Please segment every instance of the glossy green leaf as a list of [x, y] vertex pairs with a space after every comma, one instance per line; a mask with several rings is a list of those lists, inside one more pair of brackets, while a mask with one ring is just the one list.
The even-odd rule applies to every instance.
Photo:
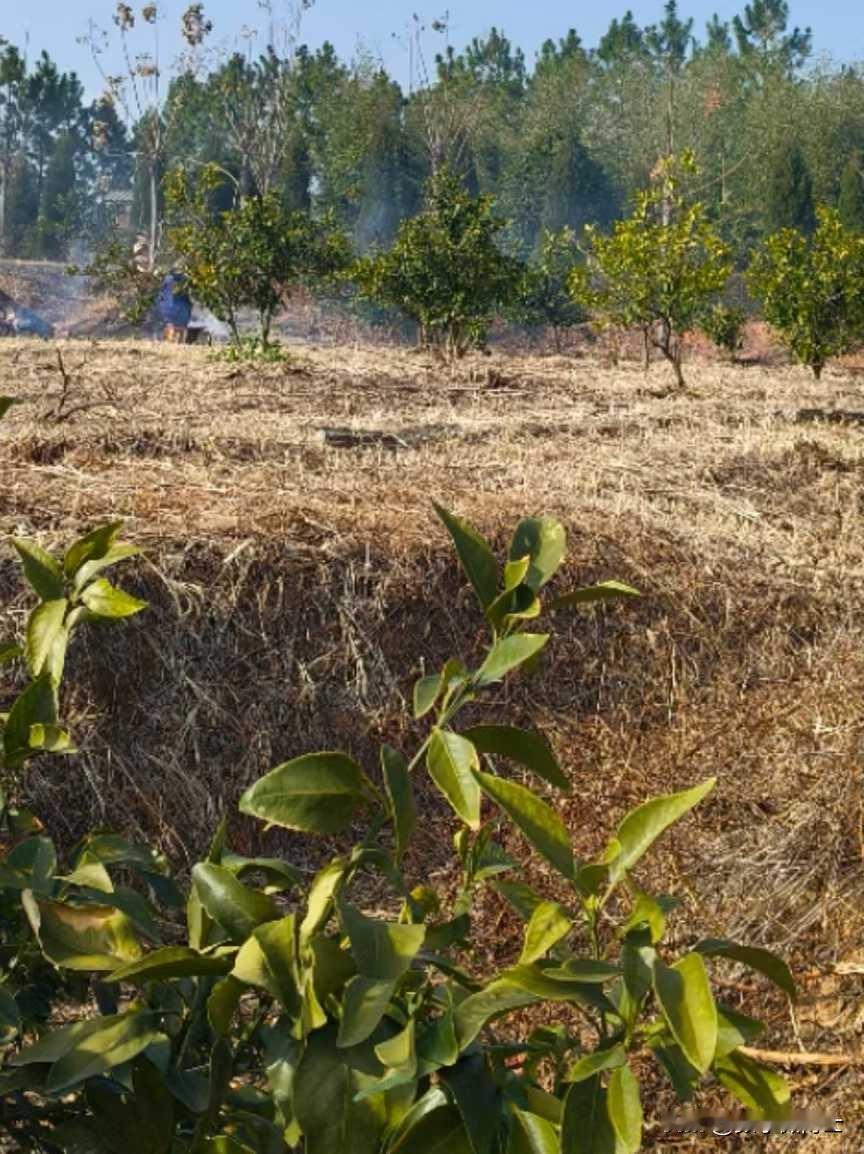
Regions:
[[568, 1073], [567, 1080], [572, 1083], [580, 1082], [593, 1077], [604, 1070], [613, 1070], [624, 1065], [627, 1059], [626, 1050], [619, 1044], [606, 1049], [593, 1051], [580, 1057], [571, 1067]]
[[337, 1043], [340, 1048], [353, 1046], [363, 1042], [372, 1035], [380, 1023], [395, 992], [397, 979], [377, 979], [357, 974], [345, 986], [342, 1012]]
[[129, 918], [112, 905], [74, 905], [59, 902], [38, 900], [26, 890], [22, 895], [22, 904], [28, 919], [46, 957], [59, 967], [81, 972], [88, 971], [111, 971], [140, 958], [142, 951]]
[[557, 902], [545, 901], [535, 908], [526, 927], [522, 952], [519, 960], [521, 964], [530, 964], [540, 959], [558, 942], [570, 932], [573, 923], [564, 910]]
[[447, 529], [452, 539], [461, 563], [484, 609], [493, 601], [497, 593], [498, 577], [498, 565], [488, 544], [476, 530], [465, 521], [455, 516], [435, 502], [435, 510]]
[[574, 590], [557, 598], [552, 604], [552, 608], [558, 610], [588, 604], [617, 600], [623, 598], [642, 597], [639, 591], [619, 581], [609, 580], [595, 585]]
[[475, 747], [465, 738], [448, 730], [435, 729], [432, 734], [427, 754], [427, 765], [430, 775], [457, 815], [472, 829], [480, 829], [480, 790], [473, 771], [480, 767]]
[[347, 826], [361, 806], [369, 803], [372, 793], [371, 784], [356, 763], [346, 755], [336, 752], [320, 752], [299, 757], [276, 767], [246, 790], [239, 802], [240, 811], [275, 825], [306, 832], [327, 835], [339, 833]]
[[473, 1154], [473, 1150], [458, 1110], [455, 1106], [443, 1104], [432, 1110], [424, 1113], [409, 1125], [404, 1131], [400, 1130], [395, 1140], [388, 1149], [388, 1154]]
[[246, 986], [230, 973], [215, 984], [207, 1000], [207, 1017], [210, 1025], [216, 1035], [223, 1036], [228, 1032]]
[[716, 779], [712, 777], [692, 789], [652, 799], [627, 814], [619, 826], [615, 837], [621, 849], [610, 865], [610, 881], [614, 883], [621, 879], [640, 859], [663, 832], [698, 804], [715, 787]]
[[385, 922], [377, 919], [365, 917], [357, 908], [346, 902], [340, 902], [338, 907], [341, 924], [350, 941], [351, 951], [360, 974], [376, 979], [399, 979], [407, 970], [423, 944], [426, 932], [425, 925], [409, 925]]
[[228, 974], [233, 964], [233, 954], [203, 954], [196, 950], [181, 946], [167, 946], [152, 951], [141, 958], [114, 970], [106, 980], [112, 982], [126, 982], [137, 985], [152, 981], [163, 981], [181, 978]]
[[434, 706], [443, 687], [443, 679], [440, 673], [419, 678], [414, 685], [413, 694], [413, 710], [415, 718], [419, 719], [426, 715]]
[[707, 1072], [714, 1057], [717, 1043], [718, 1023], [717, 1013], [704, 961], [699, 954], [688, 953], [669, 968], [658, 959], [654, 960], [653, 975], [654, 990], [663, 1015], [675, 1040], [690, 1063], [701, 1073]]
[[338, 859], [329, 863], [318, 872], [309, 888], [307, 900], [307, 911], [300, 928], [300, 939], [302, 945], [308, 942], [326, 923], [334, 906], [334, 895], [345, 874], [346, 864]]
[[239, 981], [265, 989], [274, 997], [279, 1000], [288, 1012], [296, 1013], [300, 1005], [300, 976], [297, 963], [297, 932], [294, 915], [287, 916], [259, 925], [242, 945], [236, 956], [232, 974]]
[[734, 1051], [716, 1062], [714, 1066], [714, 1072], [721, 1083], [740, 1101], [747, 1107], [749, 1118], [782, 1121], [789, 1116], [791, 1105], [791, 1093], [785, 1077], [744, 1054]]
[[725, 939], [706, 939], [698, 943], [693, 949], [704, 956], [725, 958], [753, 969], [765, 976], [792, 998], [796, 998], [796, 987], [789, 967], [779, 956], [764, 948], [741, 945]]
[[497, 1138], [502, 1125], [502, 1114], [503, 1100], [501, 1089], [492, 1074], [483, 1053], [470, 1053], [465, 1055], [453, 1066], [440, 1071], [440, 1075], [452, 1095], [460, 1114], [474, 1154], [497, 1154]]
[[256, 927], [279, 917], [279, 909], [271, 897], [249, 888], [239, 881], [229, 869], [207, 862], [200, 862], [192, 870], [193, 881], [200, 900], [208, 915], [222, 926], [235, 942], [243, 943]]
[[162, 1036], [158, 1028], [158, 1016], [150, 1012], [136, 1010], [75, 1024], [86, 1028], [65, 1027], [55, 1033], [58, 1037], [50, 1034], [12, 1059], [13, 1065], [52, 1061], [45, 1088], [54, 1093], [64, 1092], [86, 1080], [130, 1061]]
[[67, 576], [72, 576], [84, 562], [96, 558], [102, 558], [111, 549], [122, 526], [122, 522], [116, 521], [100, 526], [76, 541], [67, 551], [64, 558], [63, 569]]
[[532, 1113], [511, 1107], [511, 1130], [507, 1154], [560, 1154], [559, 1138], [555, 1126], [547, 1119]]
[[416, 1024], [415, 1019], [411, 1018], [403, 1029], [392, 1037], [380, 1043], [375, 1046], [375, 1053], [379, 1061], [389, 1070], [396, 1070], [413, 1074], [417, 1066], [416, 1037]]
[[561, 1133], [561, 1154], [616, 1154], [616, 1137], [608, 1113], [606, 1092], [602, 1086], [599, 1074], [572, 1084], [566, 1095]]
[[22, 647], [13, 641], [0, 640], [0, 666], [13, 662], [23, 656], [24, 651]]
[[475, 776], [483, 792], [502, 808], [522, 832], [531, 845], [567, 879], [573, 879], [575, 867], [567, 831], [559, 815], [531, 791], [519, 784], [483, 772], [475, 772]]
[[379, 1154], [381, 1137], [385, 1122], [380, 1109], [380, 1101], [374, 1098], [355, 1102], [355, 1095], [366, 1088], [373, 1079], [350, 1068], [336, 1045], [335, 1028], [328, 1027], [311, 1034], [294, 1078], [293, 1103], [298, 1123], [304, 1135], [306, 1154], [333, 1154], [337, 1151], [349, 1151], [353, 1154]]
[[397, 860], [403, 856], [412, 838], [417, 823], [417, 812], [410, 775], [405, 760], [400, 753], [388, 745], [381, 747], [381, 768], [392, 817], [394, 822]]
[[492, 647], [478, 672], [478, 684], [487, 685], [501, 680], [509, 673], [536, 656], [549, 640], [549, 634], [538, 634], [518, 633], [497, 641]]
[[529, 566], [523, 579], [525, 584], [536, 591], [552, 578], [560, 567], [566, 551], [566, 534], [563, 526], [554, 517], [526, 518], [517, 527], [510, 547], [509, 556], [511, 563], [527, 556], [529, 560]]
[[51, 672], [58, 683], [62, 673], [62, 657], [52, 656], [59, 647], [65, 653], [66, 632], [64, 622], [68, 604], [65, 598], [54, 600], [44, 601], [32, 612], [28, 621], [25, 652], [29, 670], [32, 676], [37, 677], [45, 671]]
[[112, 585], [104, 577], [95, 580], [81, 592], [80, 597], [82, 602], [90, 612], [100, 617], [115, 619], [128, 617], [136, 614], [147, 607], [147, 603], [130, 595]]
[[488, 1022], [512, 1010], [524, 1008], [543, 999], [503, 977], [493, 981], [476, 993], [469, 995], [456, 1007], [455, 1016], [456, 1033], [459, 1043], [460, 1049], [465, 1049], [473, 1041]]
[[551, 749], [541, 735], [514, 727], [499, 725], [479, 725], [466, 730], [463, 735], [470, 741], [480, 753], [498, 755], [508, 758], [537, 774], [554, 786], [565, 792], [570, 792], [570, 784], [560, 768]]
[[757, 1020], [727, 1007], [718, 1006], [718, 1040], [715, 1055], [715, 1060], [724, 1057], [740, 1046], [751, 1045], [764, 1030], [763, 1024]]
[[49, 675], [45, 674], [33, 681], [20, 695], [15, 701], [9, 713], [3, 733], [4, 752], [8, 760], [13, 760], [16, 755], [30, 749], [30, 739], [31, 727], [36, 724], [53, 725], [57, 723], [57, 704], [55, 688]]
[[56, 560], [36, 543], [20, 539], [13, 539], [12, 543], [20, 557], [26, 578], [42, 601], [58, 600], [64, 597], [64, 584], [62, 571]]
[[613, 1070], [607, 1089], [607, 1106], [610, 1119], [618, 1140], [618, 1145], [623, 1154], [637, 1154], [642, 1144], [643, 1116], [639, 1087], [637, 1080], [629, 1066], [625, 1064]]

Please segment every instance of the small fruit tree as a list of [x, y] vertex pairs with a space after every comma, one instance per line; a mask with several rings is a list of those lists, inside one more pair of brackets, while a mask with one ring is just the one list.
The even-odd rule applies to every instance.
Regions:
[[361, 294], [374, 303], [399, 310], [418, 324], [421, 343], [439, 350], [451, 361], [464, 355], [470, 347], [482, 343], [496, 312], [509, 304], [517, 288], [520, 264], [503, 253], [498, 243], [506, 222], [495, 215], [491, 197], [471, 195], [453, 174], [443, 168], [429, 180], [423, 211], [401, 224], [393, 245], [388, 251], [359, 260], [354, 273]]
[[648, 343], [659, 350], [673, 367], [679, 388], [683, 386], [682, 356], [686, 333], [701, 326], [722, 293], [732, 269], [729, 251], [707, 218], [704, 205], [685, 196], [685, 185], [697, 172], [693, 157], [687, 153], [660, 162], [652, 186], [640, 193], [632, 216], [616, 222], [608, 236], [592, 228], [587, 229], [588, 255], [586, 266], [576, 268], [571, 277], [571, 293], [593, 313], [601, 326], [622, 329], [640, 329]]
[[347, 238], [328, 218], [319, 219], [305, 211], [288, 209], [276, 193], [245, 197], [234, 207], [224, 211], [214, 207], [214, 194], [225, 178], [218, 168], [208, 165], [193, 184], [186, 172], [176, 169], [166, 180], [166, 200], [172, 225], [168, 233], [168, 244], [187, 276], [192, 295], [228, 326], [235, 346], [240, 344], [238, 313], [244, 307], [257, 312], [260, 346], [268, 348], [274, 315], [300, 284], [314, 284], [334, 276], [348, 265], [350, 253]]
[[820, 207], [817, 212], [817, 226], [811, 238], [794, 229], [784, 229], [768, 237], [752, 261], [748, 275], [749, 290], [760, 301], [765, 318], [797, 360], [810, 368], [818, 380], [829, 358], [853, 349], [864, 340], [864, 236], [843, 226], [839, 213], [835, 209]]
[[525, 265], [519, 280], [513, 304], [508, 312], [512, 319], [524, 325], [551, 329], [556, 352], [561, 352], [563, 331], [586, 320], [587, 315], [584, 309], [574, 298], [568, 287], [572, 270], [583, 260], [574, 231], [567, 226], [557, 231], [544, 231], [537, 257]]
[[[715, 1000], [709, 967], [729, 961], [756, 969], [792, 996], [794, 987], [786, 964], [764, 949], [708, 938], [683, 949], [666, 931], [677, 901], [639, 885], [639, 864], [658, 838], [712, 792], [713, 778], [648, 801], [628, 813], [593, 860], [579, 861], [548, 791], [568, 792], [569, 781], [543, 735], [477, 712], [505, 679], [536, 662], [551, 636], [534, 631], [546, 589], [565, 557], [565, 530], [551, 518], [529, 518], [518, 525], [503, 564], [468, 522], [438, 509], [482, 608], [489, 638], [481, 657], [470, 665], [455, 657], [413, 685], [413, 715], [425, 732], [410, 755], [382, 744], [377, 770], [334, 750], [306, 754], [274, 768], [242, 794], [240, 811], [270, 826], [328, 838], [363, 829], [312, 877], [278, 857], [252, 858], [230, 851], [223, 821], [204, 860], [195, 865], [184, 901], [158, 854], [111, 834], [91, 834], [64, 863], [36, 817], [0, 801], [0, 1125], [21, 1151], [102, 1154], [428, 1154], [603, 1154], [639, 1151], [643, 1134], [642, 1073], [652, 1063], [688, 1101], [706, 1077], [716, 1078], [758, 1118], [786, 1118], [790, 1094], [785, 1082], [746, 1051], [760, 1024]], [[22, 646], [0, 647], [6, 658], [25, 657], [32, 680], [5, 717], [0, 767], [6, 776], [37, 752], [68, 749], [69, 737], [56, 724], [56, 693], [68, 631], [91, 615], [124, 616], [143, 607], [99, 575], [131, 552], [111, 525], [79, 540], [58, 560], [33, 543], [17, 543], [26, 576], [39, 598]], [[453, 813], [456, 893], [433, 889], [414, 844], [420, 821], [414, 779], [425, 771]], [[493, 975], [478, 972], [475, 907], [491, 887], [524, 923], [519, 959]], [[536, 892], [496, 836], [510, 822], [556, 877], [556, 897]], [[558, 595], [551, 607], [561, 612], [637, 595], [628, 586], [609, 581]], [[545, 1004], [559, 1009], [561, 1022], [521, 1031], [509, 1015]]]

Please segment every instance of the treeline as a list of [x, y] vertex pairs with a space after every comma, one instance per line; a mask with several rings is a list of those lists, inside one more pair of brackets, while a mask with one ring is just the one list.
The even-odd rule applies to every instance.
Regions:
[[111, 32], [84, 37], [100, 66], [109, 57], [127, 61], [123, 75], [105, 74], [106, 92], [88, 105], [75, 72], [63, 72], [45, 53], [29, 68], [17, 47], [6, 43], [0, 56], [0, 243], [5, 256], [65, 258], [75, 237], [98, 244], [117, 216], [117, 206], [132, 195], [130, 227], [160, 238], [164, 178], [171, 170], [215, 164], [226, 174], [229, 198], [277, 192], [287, 207], [332, 212], [360, 251], [390, 245], [400, 222], [418, 211], [428, 176], [445, 165], [459, 175], [469, 192], [492, 195], [507, 226], [501, 242], [516, 255], [538, 252], [545, 232], [594, 224], [604, 227], [625, 214], [663, 156], [690, 149], [702, 173], [699, 194], [710, 218], [742, 264], [758, 241], [782, 225], [812, 230], [818, 203], [837, 206], [847, 226], [864, 227], [864, 69], [814, 63], [810, 31], [792, 27], [785, 0], [754, 0], [730, 24], [715, 18], [701, 30], [669, 0], [656, 24], [640, 27], [629, 12], [614, 19], [596, 47], [588, 49], [575, 29], [543, 45], [533, 62], [497, 28], [458, 51], [449, 46], [444, 23], [416, 33], [411, 48], [414, 75], [408, 92], [371, 58], [345, 63], [328, 43], [314, 51], [301, 44], [298, 27], [274, 36], [265, 50], [204, 61], [211, 25], [199, 3], [182, 16], [188, 53], [168, 77], [157, 50], [155, 4], [138, 11], [118, 4]]

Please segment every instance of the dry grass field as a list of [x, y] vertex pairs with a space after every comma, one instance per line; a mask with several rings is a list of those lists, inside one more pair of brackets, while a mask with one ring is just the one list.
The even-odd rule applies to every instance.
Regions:
[[[503, 545], [523, 514], [554, 513], [567, 527], [571, 550], [562, 585], [618, 577], [644, 590], [644, 600], [558, 620], [548, 658], [535, 678], [510, 685], [493, 708], [548, 732], [574, 785], [561, 807], [580, 854], [595, 852], [624, 810], [649, 796], [717, 775], [717, 791], [654, 854], [646, 874], [686, 900], [674, 923], [680, 945], [707, 933], [767, 944], [787, 954], [803, 991], [794, 1013], [761, 982], [730, 967], [724, 978], [729, 1002], [767, 1017], [766, 1047], [846, 1055], [849, 1064], [788, 1066], [798, 1103], [846, 1119], [847, 1139], [813, 1139], [813, 1151], [852, 1151], [864, 1120], [864, 706], [864, 382], [846, 370], [829, 370], [818, 385], [801, 369], [692, 365], [687, 395], [671, 394], [666, 369], [606, 368], [588, 358], [477, 357], [450, 373], [421, 355], [387, 349], [299, 349], [291, 364], [249, 368], [214, 361], [208, 351], [143, 344], [71, 342], [61, 346], [65, 385], [54, 344], [0, 341], [0, 390], [23, 398], [0, 428], [0, 530], [56, 546], [105, 518], [121, 518], [147, 557], [123, 581], [152, 605], [128, 626], [84, 639], [71, 659], [67, 711], [82, 753], [32, 775], [29, 786], [57, 838], [68, 844], [86, 828], [101, 824], [159, 841], [182, 870], [203, 847], [223, 805], [232, 813], [241, 789], [273, 764], [309, 749], [345, 747], [372, 766], [381, 738], [409, 748], [416, 735], [405, 711], [414, 677], [453, 654], [477, 652], [482, 626], [430, 503], [437, 498]], [[446, 879], [451, 823], [431, 794], [409, 873]], [[491, 895], [484, 911], [489, 968], [512, 957], [518, 926]], [[20, 627], [28, 603], [10, 549], [0, 561], [2, 615]], [[262, 841], [311, 869], [320, 847], [276, 833]], [[238, 851], [253, 849], [262, 834], [238, 817], [230, 833]], [[770, 1147], [808, 1149], [800, 1140], [777, 1138]]]

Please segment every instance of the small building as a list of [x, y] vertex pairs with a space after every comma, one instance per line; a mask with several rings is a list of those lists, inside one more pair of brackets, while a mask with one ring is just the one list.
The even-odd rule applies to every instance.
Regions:
[[111, 216], [114, 227], [122, 231], [132, 231], [132, 223], [133, 191], [125, 189], [111, 189], [105, 194], [104, 201], [105, 206]]

